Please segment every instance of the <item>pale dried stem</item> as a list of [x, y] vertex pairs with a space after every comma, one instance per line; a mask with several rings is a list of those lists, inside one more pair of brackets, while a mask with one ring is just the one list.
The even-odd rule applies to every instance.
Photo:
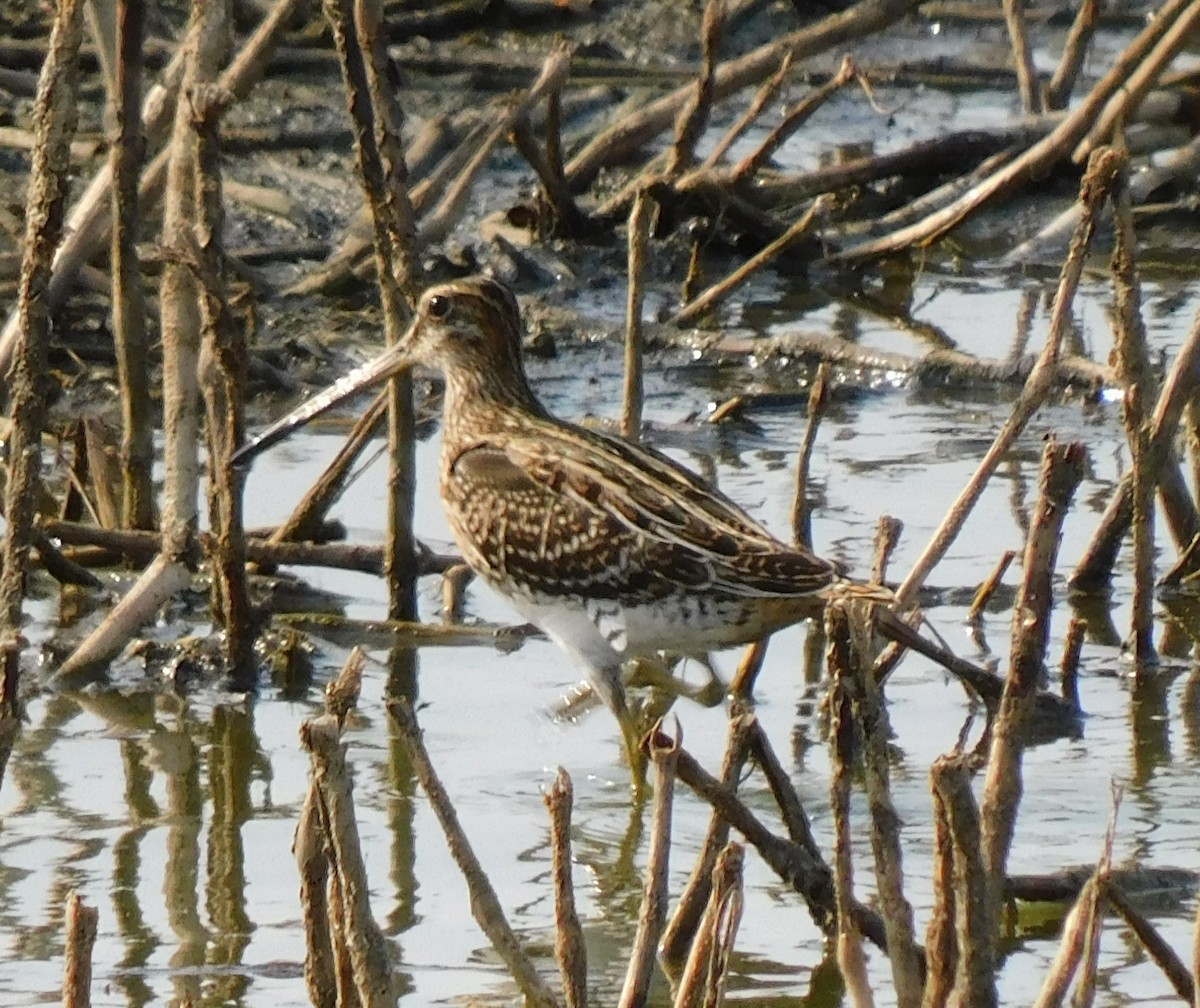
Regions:
[[1052, 310], [1046, 343], [1010, 415], [908, 575], [897, 590], [895, 607], [899, 612], [912, 604], [920, 587], [955, 539], [989, 480], [1012, 445], [1049, 394], [1053, 385], [1063, 339], [1070, 324], [1072, 302], [1080, 280], [1095, 227], [1096, 214], [1115, 173], [1119, 157], [1101, 152], [1090, 163], [1081, 186], [1080, 199], [1084, 208], [1063, 267]]
[[721, 852], [712, 871], [712, 892], [673, 1002], [673, 1008], [716, 1008], [723, 1003], [725, 986], [733, 943], [743, 910], [743, 880], [744, 850], [739, 844], [729, 843]]
[[334, 946], [335, 937], [331, 930], [332, 914], [329, 901], [330, 862], [325, 832], [321, 823], [320, 802], [317, 786], [314, 780], [309, 786], [296, 828], [293, 850], [300, 878], [300, 900], [306, 944], [305, 967], [305, 984], [311, 1004], [320, 1008], [334, 1008], [338, 1003], [338, 972]]
[[1077, 898], [1063, 925], [1058, 950], [1045, 976], [1037, 998], [1033, 1003], [1033, 1008], [1054, 1008], [1063, 1004], [1071, 981], [1079, 967], [1087, 937], [1096, 909], [1099, 885], [1094, 875], [1087, 882]]
[[773, 261], [797, 241], [811, 232], [814, 226], [830, 205], [832, 201], [825, 196], [819, 196], [785, 232], [766, 246], [722, 280], [710, 287], [678, 311], [670, 320], [670, 324], [679, 325], [694, 319], [725, 298], [744, 283], [755, 273]]
[[1165, 69], [1188, 42], [1200, 24], [1200, 5], [1167, 2], [1157, 12], [1141, 35], [1155, 40], [1153, 46], [1121, 80], [1120, 85], [1108, 99], [1106, 105], [1092, 121], [1087, 135], [1079, 142], [1072, 155], [1074, 162], [1082, 163], [1100, 146], [1111, 141], [1118, 124], [1129, 120]]
[[1063, 652], [1060, 668], [1060, 692], [1064, 699], [1079, 707], [1078, 677], [1078, 665], [1087, 628], [1087, 621], [1076, 615], [1072, 615], [1067, 631], [1063, 647]]
[[149, 374], [149, 348], [144, 317], [145, 301], [136, 246], [140, 216], [138, 184], [144, 154], [141, 117], [142, 61], [145, 4], [138, 0], [117, 0], [117, 52], [113, 117], [119, 131], [110, 151], [109, 168], [112, 178], [112, 327], [117, 360], [122, 419], [121, 458], [123, 495], [122, 524], [129, 528], [148, 529], [154, 527], [153, 450], [153, 424]]
[[973, 1008], [995, 1008], [997, 1001], [995, 985], [996, 943], [989, 917], [985, 910], [988, 885], [980, 845], [980, 824], [979, 813], [971, 788], [971, 777], [974, 769], [971, 757], [956, 754], [939, 757], [931, 767], [931, 782], [947, 821], [953, 860], [953, 902], [955, 926], [954, 942], [956, 950], [953, 987], [946, 995], [946, 1003], [953, 1005], [969, 1005]]
[[1190, 7], [1200, 14], [1190, 0], [1168, 0], [1159, 14], [1130, 44], [1084, 100], [1062, 120], [1054, 130], [995, 173], [974, 186], [952, 203], [918, 222], [879, 239], [843, 250], [831, 258], [842, 261], [859, 261], [891, 253], [912, 246], [927, 246], [942, 237], [994, 198], [1032, 180], [1044, 177], [1050, 167], [1067, 157], [1092, 126], [1105, 103], [1121, 88], [1134, 68], [1139, 66], [1158, 38], [1162, 19], [1173, 20], [1180, 11]]
[[77, 890], [72, 890], [67, 901], [65, 920], [66, 932], [64, 956], [66, 963], [62, 994], [63, 1008], [91, 1008], [92, 958], [97, 933], [99, 914], [98, 908], [85, 905]]
[[554, 782], [542, 798], [551, 820], [551, 870], [554, 888], [556, 928], [555, 954], [559, 965], [567, 1008], [587, 1008], [587, 955], [583, 932], [576, 908], [572, 876], [572, 857], [570, 833], [573, 797], [573, 786], [570, 776], [560, 766]]
[[337, 719], [326, 715], [304, 722], [300, 730], [301, 743], [312, 759], [312, 779], [316, 786], [333, 870], [337, 876], [344, 913], [345, 939], [357, 994], [365, 1008], [394, 1008], [397, 995], [388, 956], [386, 941], [372, 915], [369, 902], [369, 888], [355, 814], [350, 777]]
[[877, 585], [885, 585], [891, 556], [898, 544], [904, 528], [904, 522], [889, 515], [881, 515], [878, 521], [876, 534], [874, 542], [873, 559], [870, 583]]
[[1038, 77], [1034, 68], [1032, 52], [1028, 37], [1023, 5], [1017, 0], [1003, 0], [1003, 9], [1013, 51], [1013, 59], [1015, 64], [1022, 107], [1026, 114], [1038, 114], [1041, 110], [1041, 93]]
[[1059, 63], [1044, 94], [1045, 107], [1049, 112], [1065, 108], [1083, 65], [1087, 50], [1097, 23], [1099, 11], [1099, 0], [1081, 0], [1067, 37]]
[[[660, 958], [667, 972], [672, 975], [678, 971], [685, 961], [711, 893], [713, 871], [719, 854], [728, 841], [729, 827], [727, 820], [714, 810], [692, 872], [679, 898], [675, 912], [664, 930], [660, 946]], [[753, 715], [744, 714], [731, 717], [721, 769], [721, 784], [732, 791], [736, 788], [747, 756], [755, 722]]]
[[1132, 904], [1121, 887], [1111, 877], [1106, 880], [1105, 895], [1109, 903], [1130, 928], [1150, 956], [1160, 968], [1180, 999], [1189, 1005], [1194, 1005], [1197, 994], [1195, 980], [1183, 961], [1149, 919]]
[[[956, 907], [954, 846], [946, 802], [937, 787], [931, 787], [933, 811], [932, 907], [925, 939], [927, 968], [921, 1008], [945, 1008], [954, 985], [958, 956], [956, 934]], [[931, 785], [935, 770], [931, 769]]]
[[1017, 554], [1015, 550], [1006, 550], [1001, 557], [989, 575], [976, 591], [967, 615], [968, 622], [976, 622], [981, 619], [985, 608], [999, 586], [1006, 572]]
[[797, 459], [791, 515], [792, 542], [808, 548], [812, 548], [811, 525], [811, 509], [808, 490], [811, 459], [820, 423], [828, 403], [829, 364], [823, 362], [818, 367], [811, 386], [807, 406], [807, 421]]
[[646, 264], [650, 229], [654, 205], [648, 193], [643, 189], [636, 194], [629, 216], [628, 235], [626, 328], [624, 350], [623, 393], [620, 428], [622, 436], [635, 442], [640, 438], [643, 404], [643, 314]]
[[743, 133], [752, 126], [781, 88], [792, 65], [792, 53], [785, 54], [775, 74], [763, 82], [747, 109], [715, 145], [700, 167], [705, 170], [714, 168]]
[[680, 112], [677, 120], [675, 141], [672, 147], [666, 170], [667, 177], [675, 177], [694, 162], [696, 145], [707, 126], [714, 97], [714, 78], [716, 63], [716, 51], [725, 27], [726, 19], [725, 0], [706, 0], [701, 29], [702, 54], [700, 71], [692, 98]]
[[[62, 236], [70, 163], [70, 144], [77, 122], [76, 90], [83, 18], [80, 0], [63, 0], [56, 12], [32, 114], [36, 139], [32, 155], [21, 263], [16, 302], [17, 336], [11, 370], [5, 360], [0, 370], [10, 403], [12, 424], [7, 445], [8, 468], [4, 493], [5, 528], [0, 553], [0, 626], [5, 633], [17, 633], [21, 627], [26, 578], [41, 487], [41, 438], [46, 416], [46, 386], [51, 323], [47, 300], [52, 258]], [[14, 680], [5, 686], [16, 704], [18, 667], [15, 661], [5, 671]], [[3, 703], [0, 717], [15, 712]]]
[[672, 813], [677, 764], [683, 736], [677, 731], [675, 739], [665, 735], [660, 721], [649, 734], [644, 745], [654, 769], [652, 825], [647, 856], [646, 878], [635, 937], [623, 986], [617, 1002], [619, 1008], [641, 1008], [645, 1003], [653, 973], [656, 949], [665, 925], [667, 909]]
[[339, 727], [343, 728], [350, 713], [357, 705], [361, 694], [362, 681], [366, 660], [366, 654], [361, 647], [356, 646], [351, 651], [337, 677], [328, 683], [325, 689], [325, 712], [334, 717]]
[[432, 765], [413, 711], [406, 699], [393, 699], [387, 706], [411, 761], [416, 775], [446, 836], [448, 848], [466, 881], [473, 915], [516, 981], [527, 1003], [535, 1008], [555, 1008], [560, 1002], [538, 974], [518, 938], [506, 919], [495, 892], [458, 821], [454, 808]]
[[1132, 601], [1132, 643], [1139, 676], [1144, 672], [1143, 665], [1156, 659], [1153, 635], [1154, 575], [1154, 495], [1156, 476], [1150, 455], [1148, 401], [1157, 391], [1151, 370], [1146, 333], [1141, 309], [1142, 301], [1136, 262], [1136, 242], [1127, 183], [1127, 166], [1122, 166], [1113, 186], [1115, 237], [1112, 270], [1116, 304], [1114, 319], [1116, 364], [1124, 391], [1123, 418], [1132, 454], [1132, 521], [1134, 564], [1134, 579]]
[[1052, 583], [1062, 527], [1072, 497], [1082, 477], [1086, 453], [1082, 444], [1049, 442], [1044, 450], [1040, 479], [1040, 491], [1023, 560], [1024, 577], [1014, 607], [1011, 660], [1002, 700], [993, 727], [981, 801], [982, 855], [988, 878], [988, 898], [983, 911], [989, 917], [994, 938], [999, 935], [1006, 865], [1023, 788], [1021, 772], [1023, 751], [1027, 743], [1027, 725], [1038, 691], [1038, 683], [1045, 656], [1053, 598]]

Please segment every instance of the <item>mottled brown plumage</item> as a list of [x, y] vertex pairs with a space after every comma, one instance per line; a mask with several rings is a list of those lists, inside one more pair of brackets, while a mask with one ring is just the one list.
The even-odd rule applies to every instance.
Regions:
[[257, 451], [347, 395], [418, 360], [441, 369], [446, 378], [440, 489], [453, 532], [467, 562], [480, 576], [580, 662], [634, 744], [620, 678], [621, 659], [660, 650], [694, 653], [758, 639], [815, 611], [823, 591], [840, 579], [837, 566], [803, 549], [780, 542], [719, 491], [656, 451], [550, 417], [532, 393], [520, 361], [521, 325], [516, 301], [506, 287], [486, 278], [471, 278], [433, 287], [423, 295], [410, 331], [398, 344], [268, 431], [253, 446]]

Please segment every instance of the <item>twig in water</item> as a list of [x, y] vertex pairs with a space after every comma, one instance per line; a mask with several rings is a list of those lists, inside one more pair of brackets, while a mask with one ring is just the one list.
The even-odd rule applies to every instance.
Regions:
[[661, 721], [650, 731], [643, 745], [655, 770], [653, 812], [645, 881], [636, 935], [623, 987], [617, 1002], [620, 1008], [641, 1008], [645, 1003], [655, 961], [655, 952], [665, 924], [667, 907], [667, 893], [673, 799], [677, 764], [682, 744], [682, 734], [677, 723], [675, 738], [663, 734]]
[[92, 956], [97, 933], [99, 913], [98, 908], [85, 905], [77, 890], [72, 890], [68, 898], [66, 910], [65, 972], [62, 997], [63, 1008], [91, 1008]]
[[1065, 638], [1060, 669], [1060, 691], [1063, 699], [1069, 702], [1078, 710], [1081, 706], [1078, 688], [1078, 666], [1088, 622], [1077, 615], [1072, 615]]
[[424, 744], [412, 707], [406, 699], [398, 698], [388, 702], [388, 709], [411, 761], [417, 777], [446, 836], [448, 848], [464, 877], [470, 894], [470, 903], [473, 915], [514, 978], [527, 1002], [535, 1008], [557, 1008], [559, 1001], [538, 974], [503, 912], [495, 892], [460, 825], [452, 803], [435, 771]]
[[1006, 572], [1017, 554], [1015, 550], [1006, 550], [988, 577], [981, 583], [974, 596], [967, 615], [967, 622], [976, 623], [981, 620], [983, 612], [1002, 580]]
[[1083, 65], [1084, 59], [1098, 19], [1099, 0], [1081, 0], [1067, 37], [1059, 63], [1044, 94], [1045, 110], [1053, 111], [1065, 108]]
[[830, 370], [828, 363], [822, 363], [817, 369], [809, 395], [807, 407], [807, 421], [796, 465], [791, 520], [793, 543], [812, 548], [811, 527], [811, 507], [808, 490], [811, 457], [820, 423], [828, 403], [828, 386]]
[[904, 527], [903, 521], [888, 515], [880, 515], [874, 545], [874, 556], [870, 580], [874, 585], [884, 585], [891, 556], [897, 546]]
[[624, 384], [621, 419], [621, 433], [628, 439], [636, 441], [640, 436], [643, 401], [643, 315], [645, 268], [653, 204], [646, 189], [639, 189], [630, 212], [628, 227], [628, 284], [624, 362]]
[[587, 1008], [587, 956], [583, 933], [575, 905], [571, 866], [572, 862], [570, 832], [573, 795], [573, 787], [570, 776], [560, 766], [553, 785], [542, 797], [551, 819], [552, 873], [554, 884], [556, 927], [555, 953], [560, 967], [567, 1008]]
[[721, 852], [713, 871], [712, 893], [689, 956], [672, 1008], [717, 1008], [724, 1003], [724, 993], [732, 947], [743, 910], [743, 847], [730, 842]]
[[708, 0], [705, 6], [701, 29], [702, 56], [700, 72], [692, 100], [681, 110], [676, 126], [676, 135], [666, 171], [668, 177], [676, 177], [693, 162], [695, 146], [704, 132], [710, 117], [714, 94], [714, 77], [717, 60], [716, 51], [726, 23], [725, 0]]
[[1003, 9], [1013, 51], [1013, 58], [1016, 68], [1022, 108], [1027, 115], [1037, 115], [1041, 110], [1041, 91], [1038, 78], [1033, 63], [1032, 51], [1029, 44], [1023, 6], [1018, 0], [1003, 0]]
[[790, 51], [784, 55], [777, 71], [760, 86], [754, 98], [741, 117], [730, 126], [701, 165], [701, 169], [710, 169], [716, 166], [736, 141], [755, 121], [781, 88], [791, 67], [793, 58]]

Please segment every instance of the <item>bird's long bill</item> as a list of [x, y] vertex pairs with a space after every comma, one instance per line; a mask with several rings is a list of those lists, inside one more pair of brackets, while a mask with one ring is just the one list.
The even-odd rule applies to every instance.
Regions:
[[398, 373], [411, 363], [406, 347], [409, 340], [403, 338], [370, 361], [353, 370], [340, 380], [314, 396], [269, 427], [235, 452], [231, 461], [236, 466], [247, 467], [255, 457], [284, 439], [295, 430], [359, 392], [378, 384]]

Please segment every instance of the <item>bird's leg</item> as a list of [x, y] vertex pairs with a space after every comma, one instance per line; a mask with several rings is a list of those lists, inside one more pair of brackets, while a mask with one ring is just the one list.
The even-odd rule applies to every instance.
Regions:
[[621, 664], [617, 663], [597, 669], [589, 677], [596, 692], [616, 717], [621, 731], [626, 755], [631, 771], [634, 794], [641, 794], [644, 790], [647, 765], [647, 760], [641, 749], [643, 732], [627, 702], [623, 681]]

